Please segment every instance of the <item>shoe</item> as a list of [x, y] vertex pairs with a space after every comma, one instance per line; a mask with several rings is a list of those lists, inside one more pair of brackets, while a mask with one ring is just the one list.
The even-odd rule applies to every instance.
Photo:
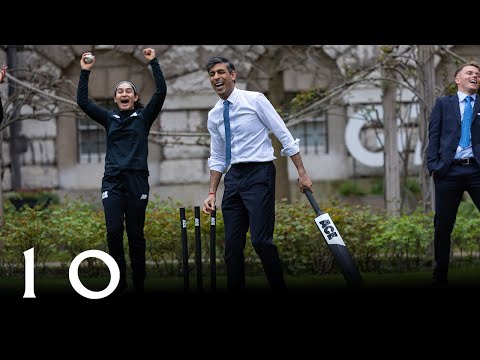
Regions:
[[123, 280], [121, 279], [118, 284], [116, 288], [112, 293], [111, 295], [114, 296], [118, 296], [122, 295], [126, 293], [128, 288], [128, 284], [126, 280]]
[[133, 284], [134, 291], [135, 295], [143, 295], [144, 293], [144, 282], [142, 281], [135, 281]]
[[431, 284], [432, 288], [444, 288], [448, 287], [448, 281], [445, 280], [441, 281], [434, 279]]

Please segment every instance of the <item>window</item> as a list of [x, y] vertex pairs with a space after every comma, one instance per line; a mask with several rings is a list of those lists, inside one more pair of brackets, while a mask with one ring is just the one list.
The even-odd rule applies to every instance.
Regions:
[[294, 138], [300, 138], [300, 145], [302, 153], [307, 154], [313, 154], [328, 153], [328, 124], [326, 114], [321, 113], [310, 119], [306, 119], [301, 123], [291, 126], [290, 130]]
[[[77, 118], [78, 152], [78, 159], [79, 163], [85, 163], [102, 162], [104, 159], [106, 151], [106, 136], [104, 127], [100, 125], [85, 115], [84, 116]], [[95, 101], [97, 104], [108, 109], [113, 109], [117, 106], [112, 99]]]

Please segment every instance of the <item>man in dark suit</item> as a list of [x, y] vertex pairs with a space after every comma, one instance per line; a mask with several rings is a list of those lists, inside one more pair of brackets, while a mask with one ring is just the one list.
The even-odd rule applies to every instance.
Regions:
[[447, 279], [449, 263], [451, 235], [455, 223], [457, 211], [466, 190], [479, 210], [480, 208], [480, 127], [480, 103], [477, 99], [480, 77], [480, 64], [471, 62], [461, 66], [455, 73], [454, 79], [458, 89], [455, 95], [438, 97], [432, 110], [429, 123], [429, 141], [427, 153], [427, 168], [434, 181], [435, 187], [434, 247], [435, 268], [433, 274], [433, 286], [447, 286]]

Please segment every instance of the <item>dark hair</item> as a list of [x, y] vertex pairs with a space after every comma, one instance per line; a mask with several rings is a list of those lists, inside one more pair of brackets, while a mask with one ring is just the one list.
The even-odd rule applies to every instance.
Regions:
[[211, 57], [208, 61], [206, 65], [206, 69], [208, 73], [212, 67], [216, 64], [222, 63], [226, 63], [227, 64], [227, 68], [229, 72], [230, 73], [235, 70], [235, 67], [233, 63], [228, 60], [229, 59], [222, 57], [219, 56], [215, 57]]
[[125, 83], [129, 83], [132, 88], [134, 92], [135, 93], [133, 94], [138, 96], [137, 101], [134, 102], [134, 109], [139, 109], [144, 108], [144, 105], [140, 102], [140, 98], [137, 92], [137, 88], [136, 87], [132, 82], [125, 80], [121, 81], [117, 84], [117, 85], [114, 92], [114, 98], [115, 98], [117, 90], [120, 84]]
[[455, 71], [454, 78], [457, 77], [458, 73], [464, 68], [468, 66], [473, 66], [480, 70], [480, 65], [478, 63], [474, 62], [467, 62], [469, 63], [465, 63], [462, 65]]
[[137, 101], [134, 102], [134, 109], [140, 109], [144, 108], [144, 106], [140, 101], [140, 96], [139, 98], [138, 96]]

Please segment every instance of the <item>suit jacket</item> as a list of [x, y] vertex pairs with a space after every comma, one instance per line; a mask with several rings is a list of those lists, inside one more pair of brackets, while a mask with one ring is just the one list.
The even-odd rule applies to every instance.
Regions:
[[[429, 141], [427, 151], [427, 166], [430, 176], [435, 170], [435, 176], [441, 177], [445, 175], [454, 158], [461, 134], [461, 117], [458, 94], [448, 96], [444, 96], [437, 98], [430, 117], [428, 132]], [[473, 109], [473, 116], [471, 128], [471, 138], [473, 153], [476, 160], [480, 165], [480, 95], [477, 94]]]

